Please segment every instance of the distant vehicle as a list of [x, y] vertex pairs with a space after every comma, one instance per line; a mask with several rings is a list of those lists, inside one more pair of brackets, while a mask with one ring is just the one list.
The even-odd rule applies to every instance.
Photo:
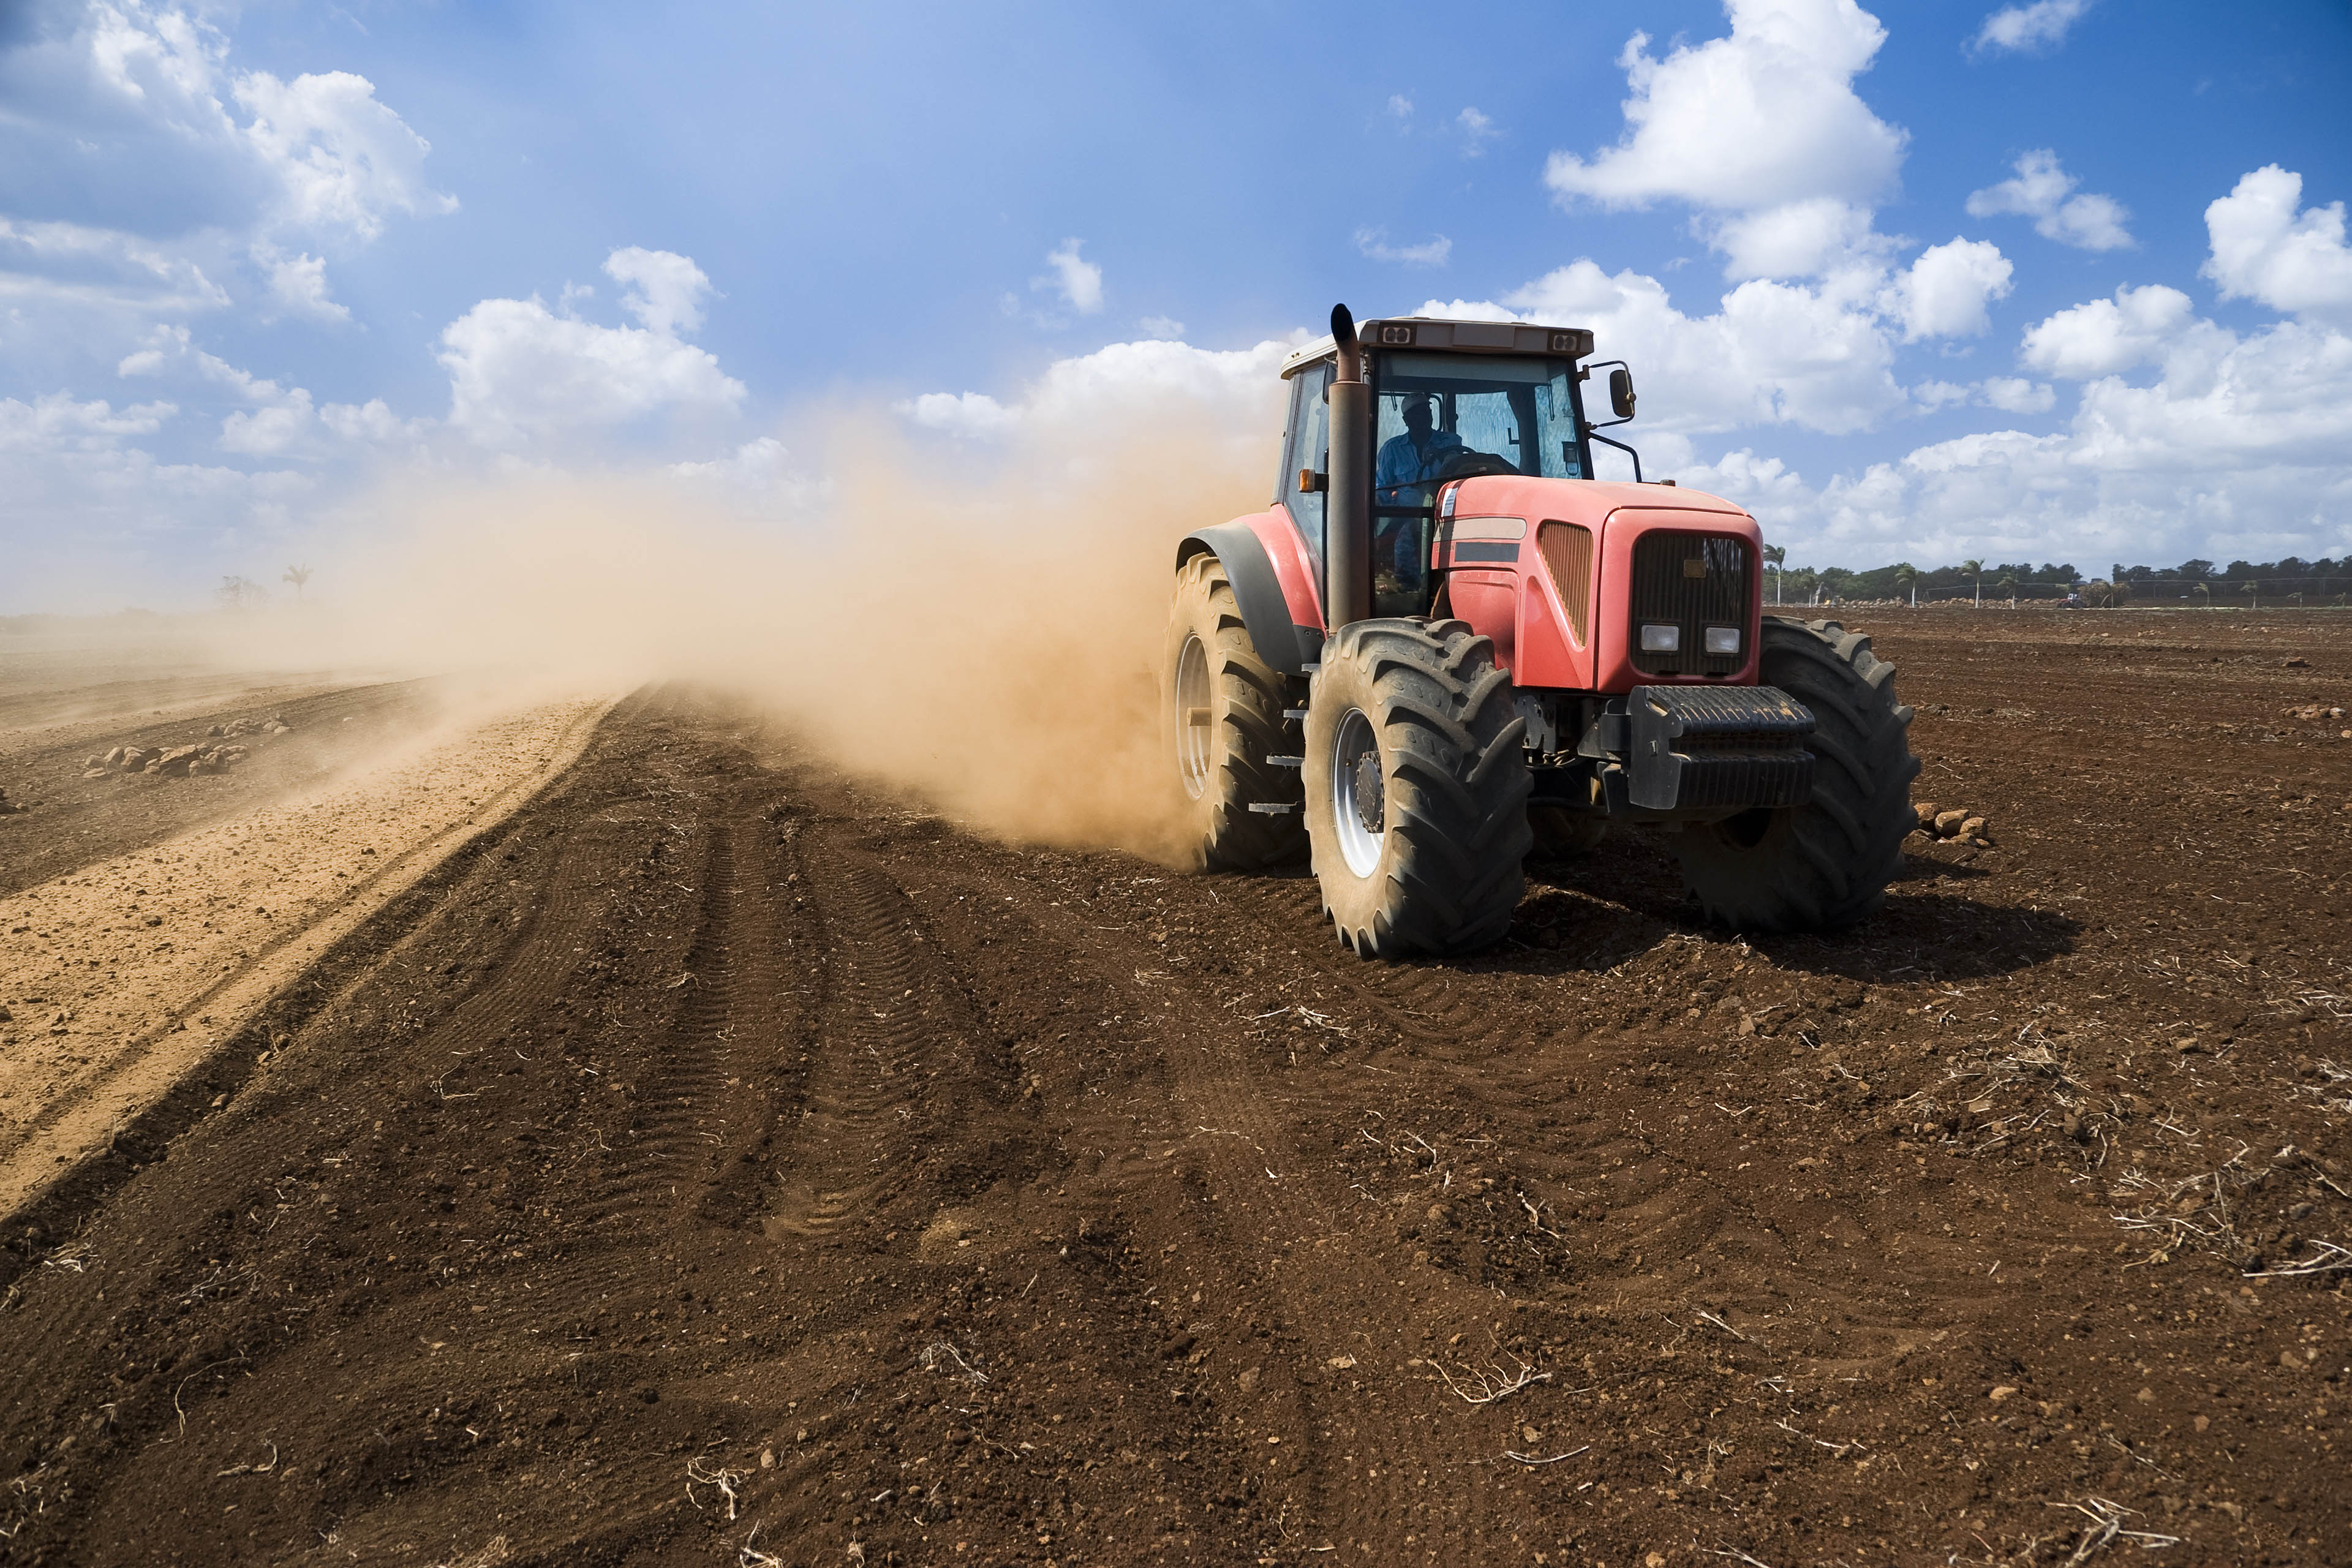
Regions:
[[1189, 534], [1179, 546], [1164, 687], [1174, 768], [1194, 810], [1194, 862], [1207, 869], [1252, 869], [1310, 859], [1339, 939], [1363, 958], [1471, 950], [1501, 939], [1522, 896], [1528, 852], [1590, 848], [1611, 823], [1660, 826], [1706, 910], [1741, 931], [1808, 930], [1848, 924], [1878, 906], [1911, 827], [1909, 719], [1864, 635], [1761, 613], [1759, 526], [1738, 505], [1664, 480], [1620, 484], [1592, 478], [1591, 443], [1624, 447], [1596, 432], [1634, 416], [1633, 376], [1620, 361], [1606, 379], [1613, 421], [1588, 422], [1582, 395], [1595, 342], [1589, 329], [1401, 318], [1356, 322], [1341, 306], [1330, 335], [1287, 360], [1289, 424], [1276, 494], [1267, 510]]
[[2070, 591], [2061, 601], [2062, 607], [2075, 609], [2083, 608], [2084, 604], [2083, 596], [2079, 591]]

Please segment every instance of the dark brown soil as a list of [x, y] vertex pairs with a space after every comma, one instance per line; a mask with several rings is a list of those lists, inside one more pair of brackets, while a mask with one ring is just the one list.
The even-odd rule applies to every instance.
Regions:
[[1880, 917], [1843, 936], [1745, 942], [1697, 924], [1656, 841], [1636, 835], [1539, 873], [1509, 942], [1459, 964], [1363, 965], [1337, 949], [1307, 880], [1181, 878], [1122, 857], [1006, 849], [841, 778], [739, 712], [675, 690], [625, 702], [574, 771], [284, 998], [207, 1117], [76, 1211], [9, 1234], [0, 1329], [0, 1563], [1558, 1563], [2078, 1562], [2177, 1537], [2155, 1563], [2352, 1563], [2352, 1493], [2342, 1484], [2352, 1304], [2325, 1243], [2352, 1247], [2352, 984], [2347, 978], [2352, 742], [2285, 710], [2352, 696], [2352, 624], [2283, 616], [1875, 614], [1918, 720], [1922, 798], [1989, 815], [1995, 848], [1926, 845]]

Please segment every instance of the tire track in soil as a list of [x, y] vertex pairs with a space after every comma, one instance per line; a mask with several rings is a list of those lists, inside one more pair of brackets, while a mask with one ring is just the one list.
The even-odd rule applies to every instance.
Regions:
[[[433, 1065], [454, 1066], [502, 1050], [551, 1012], [575, 979], [580, 959], [605, 908], [613, 858], [594, 820], [572, 828], [499, 952], [488, 957], [486, 982], [432, 1019], [384, 1005], [382, 991], [396, 984], [431, 930], [412, 932], [354, 981], [307, 1034], [331, 1037], [379, 1033], [386, 1048], [352, 1068], [388, 1070], [405, 1080], [390, 1088], [397, 1102], [433, 1103], [436, 1121], [483, 1093], [428, 1074]], [[329, 1173], [318, 1175], [317, 1122], [302, 1117], [271, 1115], [266, 1084], [250, 1115], [238, 1119], [234, 1163], [248, 1171], [312, 1172], [321, 1195], [335, 1194], [327, 1224], [308, 1226], [299, 1251], [335, 1243], [337, 1209], [369, 1203], [368, 1174], [389, 1163], [379, 1121], [373, 1137], [352, 1121], [343, 1151], [326, 1159]], [[272, 1342], [246, 1321], [228, 1327], [236, 1376], [206, 1411], [212, 1426], [267, 1432], [273, 1408], [302, 1405], [301, 1388], [338, 1374], [341, 1355], [316, 1338], [297, 1333]], [[454, 1253], [425, 1260], [424, 1281], [368, 1280], [345, 1289], [340, 1318], [357, 1307], [369, 1317], [425, 1328], [437, 1307], [431, 1286], [455, 1284], [462, 1263], [434, 1274]], [[366, 1513], [330, 1530], [343, 1549], [320, 1554], [323, 1561], [346, 1560], [351, 1547], [391, 1549], [411, 1522], [397, 1506]], [[133, 1474], [97, 1489], [89, 1501], [92, 1517], [138, 1506], [151, 1484]], [[171, 1442], [188, 1384], [175, 1384], [171, 1409], [152, 1405], [125, 1423], [127, 1436], [143, 1428]], [[375, 1398], [430, 1397], [432, 1384], [395, 1371], [373, 1379]], [[478, 1333], [510, 1330], [523, 1312], [495, 1307], [471, 1325]], [[104, 1307], [101, 1296], [59, 1328], [77, 1338], [92, 1331]], [[202, 1190], [205, 1176], [237, 1184], [236, 1174], [165, 1165], [180, 1183]], [[478, 1117], [485, 1146], [496, 1142], [499, 1121]], [[11, 1405], [31, 1390], [0, 1385]], [[284, 1049], [299, 1052], [307, 1042], [299, 1035]], [[216, 1149], [204, 1163], [218, 1165], [224, 1153]]]
[[675, 986], [688, 997], [671, 1031], [674, 1044], [635, 1078], [632, 1099], [644, 1109], [633, 1119], [625, 1163], [615, 1154], [600, 1163], [597, 1178], [570, 1211], [590, 1225], [618, 1224], [681, 1194], [682, 1183], [699, 1197], [762, 1121], [763, 1089], [730, 1094], [744, 1083], [744, 1068], [768, 1065], [789, 1041], [794, 1016], [778, 948], [779, 925], [761, 823], [753, 805], [740, 798], [709, 823], [696, 876], [703, 894], [696, 935]]
[[1486, 1049], [1491, 1027], [1493, 999], [1475, 996], [1477, 976], [1464, 973], [1465, 963], [1407, 960], [1372, 965], [1357, 959], [1338, 942], [1312, 878], [1256, 879], [1220, 879], [1219, 901], [1238, 910], [1266, 942], [1284, 942], [1297, 947], [1302, 965], [1317, 977], [1346, 989], [1363, 1015], [1376, 1017], [1423, 1051], [1481, 1053]]
[[821, 998], [805, 1032], [811, 1059], [803, 1103], [790, 1131], [791, 1152], [780, 1173], [782, 1187], [761, 1226], [771, 1239], [833, 1236], [869, 1216], [873, 1195], [897, 1163], [891, 1155], [904, 1146], [920, 1064], [943, 1037], [929, 1014], [955, 1005], [924, 944], [911, 942], [906, 893], [865, 855], [838, 842], [840, 829], [821, 820], [791, 836], [798, 880], [814, 900], [818, 945], [824, 955]]
[[[584, 858], [571, 858], [561, 864], [544, 900], [534, 904], [505, 946], [506, 962], [493, 962], [494, 982], [469, 994], [427, 1038], [500, 1038], [562, 992], [572, 971], [568, 956], [594, 907], [589, 893], [590, 868]], [[316, 1131], [307, 1123], [257, 1121], [245, 1161], [262, 1169], [283, 1169], [306, 1163], [302, 1146]], [[344, 987], [342, 994], [321, 1009], [319, 1024], [330, 1028], [342, 1023], [354, 994], [401, 966], [415, 933], [412, 931]], [[45, 1369], [36, 1363], [16, 1363], [12, 1368], [0, 1357], [0, 1408], [30, 1397], [43, 1384]], [[71, 1302], [54, 1331], [73, 1338], [89, 1331], [106, 1311], [102, 1298]], [[422, 1026], [404, 1013], [378, 1025], [390, 1040], [416, 1032]], [[436, 1088], [428, 1083], [416, 1086], [420, 1094]]]
[[[1274, 1459], [1296, 1483], [1276, 1499], [1284, 1522], [1284, 1551], [1425, 1537], [1439, 1500], [1361, 1486], [1357, 1470], [1384, 1475], [1447, 1472], [1441, 1528], [1449, 1551], [1472, 1550], [1498, 1521], [1489, 1487], [1427, 1433], [1450, 1394], [1401, 1339], [1377, 1345], [1379, 1331], [1420, 1318], [1477, 1325], [1494, 1313], [1494, 1297], [1451, 1275], [1429, 1268], [1401, 1280], [1391, 1261], [1376, 1258], [1343, 1217], [1354, 1200], [1323, 1158], [1307, 1156], [1288, 1132], [1306, 1092], [1263, 1077], [1238, 1038], [1232, 1014], [1171, 984], [1152, 989], [1152, 1003], [1168, 1012], [1154, 1034], [1163, 1068], [1154, 1085], [1169, 1102], [1160, 1115], [1202, 1200], [1188, 1204], [1176, 1217], [1193, 1239], [1177, 1249], [1225, 1273], [1223, 1286], [1185, 1279], [1217, 1300], [1269, 1315], [1297, 1349], [1291, 1357], [1264, 1356], [1257, 1387], [1275, 1413], [1259, 1423], [1296, 1447]], [[1133, 990], [1143, 949], [1132, 934], [1098, 933], [1076, 916], [1031, 911], [1038, 919], [1020, 961], [1049, 972], [1089, 973], [1109, 995]], [[1328, 1381], [1360, 1361], [1402, 1384], [1426, 1383], [1392, 1424], [1357, 1423], [1319, 1440], [1316, 1434], [1362, 1415], [1358, 1398], [1321, 1393]], [[1138, 1191], [1159, 1176], [1146, 1146], [1142, 1159], [1104, 1172], [1109, 1185]], [[1354, 1300], [1334, 1301], [1322, 1282], [1334, 1275], [1362, 1287]], [[1265, 1353], [1229, 1341], [1225, 1358], [1243, 1363]], [[1243, 1463], [1272, 1468], [1254, 1454]], [[1231, 879], [1218, 879], [1221, 904]]]
[[[278, 1051], [285, 1060], [334, 1039], [345, 1054], [331, 1070], [341, 1087], [315, 1103], [291, 1082], [263, 1076], [236, 1107], [197, 1129], [192, 1149], [152, 1171], [111, 1206], [146, 1213], [138, 1228], [171, 1224], [159, 1211], [211, 1205], [170, 1198], [168, 1193], [260, 1190], [254, 1201], [268, 1222], [259, 1237], [240, 1235], [235, 1206], [217, 1210], [194, 1246], [205, 1267], [169, 1251], [143, 1256], [117, 1234], [79, 1249], [109, 1264], [106, 1292], [46, 1290], [34, 1300], [41, 1343], [110, 1343], [130, 1325], [228, 1311], [227, 1319], [187, 1326], [173, 1336], [195, 1340], [190, 1354], [161, 1353], [126, 1399], [119, 1374], [114, 1399], [74, 1386], [100, 1379], [93, 1366], [76, 1373], [47, 1357], [0, 1356], [0, 1402], [16, 1432], [31, 1412], [64, 1402], [72, 1409], [100, 1403], [113, 1444], [162, 1441], [165, 1471], [181, 1470], [191, 1488], [225, 1460], [182, 1451], [186, 1439], [230, 1433], [288, 1435], [283, 1413], [303, 1409], [308, 1389], [354, 1384], [336, 1342], [343, 1321], [357, 1314], [377, 1342], [430, 1344], [425, 1364], [380, 1364], [359, 1376], [373, 1406], [416, 1412], [447, 1403], [446, 1378], [466, 1373], [435, 1366], [455, 1300], [479, 1290], [484, 1299], [463, 1319], [467, 1340], [530, 1342], [545, 1329], [549, 1305], [660, 1294], [671, 1275], [669, 1258], [648, 1249], [646, 1240], [677, 1234], [709, 1184], [694, 1181], [694, 1165], [724, 1157], [701, 1125], [712, 1085], [723, 1083], [728, 1065], [694, 1049], [649, 1052], [636, 1087], [649, 1103], [631, 1160], [590, 1166], [584, 1189], [565, 1184], [606, 1137], [592, 1126], [568, 1164], [544, 1162], [545, 1183], [484, 1182], [491, 1206], [451, 1247], [396, 1270], [390, 1256], [364, 1279], [331, 1284], [317, 1277], [321, 1261], [351, 1256], [352, 1222], [337, 1215], [412, 1205], [427, 1159], [446, 1174], [458, 1155], [395, 1146], [393, 1138], [418, 1135], [489, 1162], [502, 1144], [531, 1158], [540, 1135], [513, 1129], [563, 1122], [562, 1111], [511, 1100], [493, 1072], [517, 1073], [507, 1056], [562, 1070], [573, 1047], [597, 1053], [597, 1036], [573, 1041], [566, 999], [583, 989], [583, 955], [612, 945], [628, 848], [661, 818], [638, 799], [589, 813], [560, 797], [524, 811], [561, 825], [535, 847], [536, 878], [508, 877], [492, 844], [448, 902], [464, 905], [493, 888], [515, 900], [487, 952], [471, 937], [461, 958], [421, 963], [423, 974], [470, 970], [463, 992], [441, 1003], [416, 991], [420, 957], [448, 958], [450, 932], [432, 917], [376, 955]], [[721, 984], [689, 1005], [675, 1026], [642, 1020], [672, 1041], [771, 1047], [785, 1031], [760, 1026], [780, 989], [772, 984], [772, 921], [736, 868], [736, 847], [757, 836], [758, 825], [719, 811], [698, 860], [683, 868], [703, 889], [696, 952]], [[495, 1482], [457, 1479], [435, 1496], [399, 1489], [324, 1514], [325, 1524], [292, 1533], [333, 1538], [320, 1561], [345, 1562], [352, 1549], [394, 1550], [438, 1514], [472, 1510], [494, 1518]], [[144, 1519], [156, 1480], [147, 1466], [61, 1482], [53, 1465], [28, 1468], [48, 1483], [17, 1490], [64, 1540], [76, 1541], [99, 1519]], [[643, 1473], [600, 1481], [592, 1505], [574, 1510], [556, 1533], [574, 1542], [643, 1537], [679, 1504], [674, 1476]], [[574, 1194], [633, 1224], [572, 1230], [552, 1249], [532, 1244], [540, 1199], [571, 1209]], [[366, 1455], [384, 1441], [365, 1436], [365, 1411], [356, 1405], [328, 1451]], [[310, 1305], [279, 1310], [263, 1295], [307, 1296], [322, 1286], [332, 1312], [312, 1319]], [[600, 1371], [642, 1373], [670, 1358], [624, 1353]], [[433, 1125], [386, 1138], [384, 1119], [404, 1112]], [[606, 1037], [640, 1023], [608, 1010], [600, 1021]], [[80, 1538], [71, 1561], [107, 1560]], [[509, 842], [534, 837], [520, 819], [504, 833]], [[678, 1176], [675, 1202], [657, 1201], [668, 1176]], [[287, 1208], [285, 1190], [300, 1198], [307, 1187], [315, 1204]], [[727, 984], [728, 967], [746, 959], [740, 984]], [[252, 1283], [274, 1274], [288, 1281], [271, 1291]], [[22, 1555], [0, 1541], [0, 1563]], [[578, 1374], [565, 1372], [545, 1381], [572, 1384]], [[131, 1352], [106, 1354], [109, 1371]], [[16, 1332], [33, 1328], [19, 1313]]]

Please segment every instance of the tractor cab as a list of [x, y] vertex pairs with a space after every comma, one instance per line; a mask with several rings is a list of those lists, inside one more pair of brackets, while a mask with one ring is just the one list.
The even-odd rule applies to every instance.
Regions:
[[[1591, 473], [1578, 357], [1591, 351], [1590, 333], [1485, 323], [1408, 320], [1366, 322], [1362, 341], [1391, 345], [1364, 352], [1363, 371], [1371, 406], [1370, 562], [1374, 614], [1425, 616], [1433, 607], [1440, 576], [1430, 569], [1441, 489], [1450, 481], [1481, 475], [1584, 479]], [[1324, 563], [1329, 458], [1328, 391], [1339, 368], [1339, 347], [1328, 338], [1292, 355], [1283, 368], [1290, 391], [1284, 472], [1295, 477], [1286, 507], [1304, 537], [1319, 573]]]

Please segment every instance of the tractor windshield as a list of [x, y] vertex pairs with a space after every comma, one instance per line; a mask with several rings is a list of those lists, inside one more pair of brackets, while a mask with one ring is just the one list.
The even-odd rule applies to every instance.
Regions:
[[1485, 474], [1579, 479], [1590, 475], [1580, 428], [1573, 362], [1517, 356], [1397, 352], [1380, 356], [1374, 370], [1376, 414], [1372, 540], [1375, 604], [1382, 615], [1422, 613], [1429, 591], [1427, 574], [1435, 491], [1444, 481]]
[[1381, 356], [1377, 366], [1376, 505], [1427, 505], [1436, 482], [1476, 473], [1517, 473], [1530, 477], [1582, 478], [1588, 475], [1578, 426], [1573, 367], [1570, 362], [1497, 355], [1395, 353]]

